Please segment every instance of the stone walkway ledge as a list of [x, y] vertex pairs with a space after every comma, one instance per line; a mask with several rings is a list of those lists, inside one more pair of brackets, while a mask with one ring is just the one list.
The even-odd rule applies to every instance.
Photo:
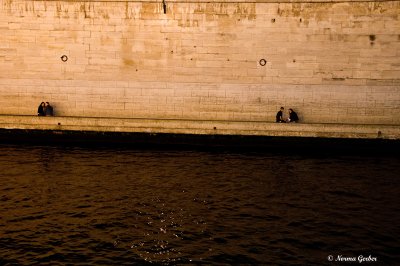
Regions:
[[377, 139], [400, 140], [400, 125], [380, 125], [342, 124], [320, 123], [316, 124], [300, 123], [278, 123], [258, 121], [237, 121], [215, 120], [195, 120], [173, 119], [128, 118], [86, 117], [69, 117], [63, 116], [47, 117], [43, 117], [23, 115], [0, 115], [0, 129], [38, 130], [61, 131], [75, 131], [127, 133], [143, 133], [156, 134], [160, 133], [177, 134], [206, 135], [225, 135], [248, 136], [291, 137], [326, 138], [361, 139]]

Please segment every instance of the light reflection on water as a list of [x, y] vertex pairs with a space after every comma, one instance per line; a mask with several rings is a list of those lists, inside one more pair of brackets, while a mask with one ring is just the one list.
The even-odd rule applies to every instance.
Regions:
[[372, 255], [387, 264], [400, 261], [394, 247], [399, 247], [399, 180], [396, 174], [400, 159], [392, 157], [368, 156], [343, 156], [323, 157], [303, 155], [185, 151], [168, 151], [40, 146], [14, 146], [0, 145], [0, 264], [58, 264], [73, 263], [112, 264], [161, 263], [168, 264], [191, 263], [241, 263], [250, 264], [315, 265], [328, 264], [327, 255], [344, 256]]

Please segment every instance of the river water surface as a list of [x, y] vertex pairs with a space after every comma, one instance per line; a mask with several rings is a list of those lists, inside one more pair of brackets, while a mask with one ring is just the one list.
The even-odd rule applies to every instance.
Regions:
[[394, 156], [337, 154], [329, 156], [318, 155], [207, 151], [138, 150], [125, 148], [0, 145], [0, 265], [27, 265], [31, 264], [50, 265], [89, 265], [185, 264], [308, 265], [336, 265], [335, 261], [364, 257], [373, 260], [368, 264], [385, 265], [400, 265], [398, 254], [400, 225], [399, 195], [400, 191], [398, 170], [400, 159]]

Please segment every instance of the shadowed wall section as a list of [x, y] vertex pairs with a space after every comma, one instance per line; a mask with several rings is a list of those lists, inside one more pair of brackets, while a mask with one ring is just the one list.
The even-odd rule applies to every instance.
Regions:
[[296, 2], [276, 3], [272, 2], [222, 1], [218, 3], [166, 1], [165, 7], [161, 1], [42, 1], [0, 0], [0, 115], [35, 115], [40, 101], [51, 101], [58, 116], [244, 121], [273, 121], [279, 106], [295, 109], [304, 123], [339, 123], [400, 125], [400, 1], [332, 2]]

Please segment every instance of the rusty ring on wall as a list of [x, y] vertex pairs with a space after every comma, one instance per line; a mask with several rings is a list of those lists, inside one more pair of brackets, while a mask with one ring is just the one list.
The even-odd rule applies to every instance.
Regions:
[[267, 62], [265, 59], [261, 59], [260, 58], [259, 63], [261, 66], [265, 66]]
[[64, 56], [61, 56], [61, 60], [64, 62], [65, 62], [69, 59], [68, 58], [66, 55], [62, 55]]

